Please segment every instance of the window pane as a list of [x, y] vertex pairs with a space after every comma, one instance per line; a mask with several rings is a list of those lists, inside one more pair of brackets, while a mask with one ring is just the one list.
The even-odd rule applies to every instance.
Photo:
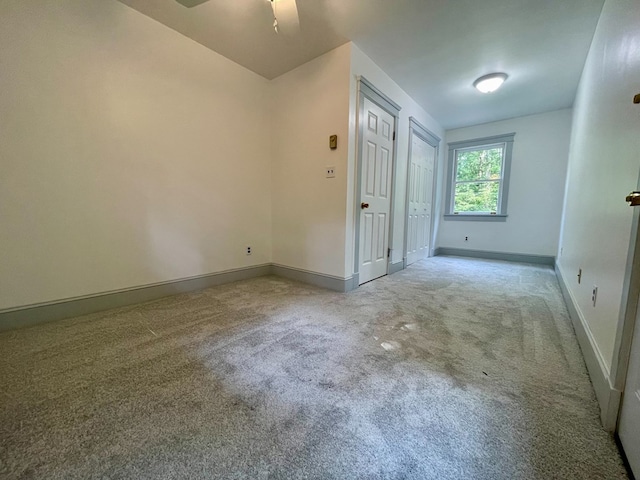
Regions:
[[491, 180], [497, 180], [501, 178], [502, 158], [503, 150], [500, 146], [488, 149], [482, 149], [470, 151], [461, 151], [457, 153], [456, 181]]
[[498, 208], [499, 184], [498, 180], [493, 182], [463, 183], [455, 185], [454, 207], [453, 212], [497, 212]]

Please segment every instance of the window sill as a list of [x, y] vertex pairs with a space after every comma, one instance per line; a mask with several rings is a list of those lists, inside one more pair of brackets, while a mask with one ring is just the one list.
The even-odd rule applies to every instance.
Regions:
[[444, 214], [444, 220], [467, 221], [478, 221], [501, 222], [506, 222], [507, 214]]

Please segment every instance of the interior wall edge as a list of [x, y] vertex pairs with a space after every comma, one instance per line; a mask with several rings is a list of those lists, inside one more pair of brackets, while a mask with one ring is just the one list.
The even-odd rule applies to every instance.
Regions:
[[274, 275], [331, 290], [345, 293], [357, 288], [358, 284], [355, 276], [344, 278], [329, 275], [274, 263], [271, 267], [271, 273]]
[[400, 271], [406, 268], [406, 260], [402, 259], [404, 260], [399, 262], [393, 263], [389, 262], [388, 269], [388, 275], [391, 275]]
[[555, 266], [555, 257], [553, 256], [518, 253], [466, 249], [447, 247], [437, 247], [434, 251], [434, 256], [442, 255], [457, 256], [506, 261], [518, 263], [530, 263], [551, 266]]
[[581, 313], [573, 296], [566, 283], [560, 266], [556, 264], [555, 271], [580, 348], [600, 407], [602, 425], [608, 431], [612, 432], [616, 429], [618, 407], [620, 402], [621, 392], [612, 387], [609, 378], [609, 372], [587, 324]]
[[120, 290], [93, 294], [85, 296], [58, 300], [53, 302], [23, 306], [0, 310], [0, 331], [4, 331], [28, 327], [54, 321], [147, 302], [178, 294], [196, 291], [224, 284], [270, 275], [274, 275], [340, 292], [348, 292], [358, 287], [358, 277], [341, 278], [278, 264], [267, 263], [260, 265], [241, 268], [154, 284], [138, 286]]
[[142, 285], [114, 291], [97, 293], [80, 297], [76, 297], [38, 304], [5, 309], [0, 311], [0, 331], [26, 327], [48, 322], [146, 302], [177, 294], [200, 290], [205, 288], [271, 274], [271, 264], [264, 264], [255, 266], [247, 267], [146, 285]]

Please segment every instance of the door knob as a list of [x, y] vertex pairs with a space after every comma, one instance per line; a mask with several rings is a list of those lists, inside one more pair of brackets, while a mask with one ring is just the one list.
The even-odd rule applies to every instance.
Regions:
[[627, 195], [625, 200], [631, 205], [629, 206], [639, 206], [640, 204], [640, 192], [638, 191], [633, 191], [628, 196]]
[[361, 209], [365, 209], [369, 208], [369, 203], [365, 203], [363, 201], [361, 204]]

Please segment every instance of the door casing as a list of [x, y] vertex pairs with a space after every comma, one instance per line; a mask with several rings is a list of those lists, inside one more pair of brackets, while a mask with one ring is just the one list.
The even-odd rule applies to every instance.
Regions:
[[[621, 301], [621, 311], [618, 321], [616, 337], [614, 347], [614, 359], [612, 363], [609, 380], [612, 388], [612, 394], [608, 406], [608, 411], [603, 413], [603, 425], [609, 430], [618, 430], [621, 410], [621, 402], [626, 383], [629, 366], [634, 330], [636, 326], [640, 294], [640, 237], [639, 233], [640, 221], [640, 207], [633, 207], [633, 212], [631, 232], [623, 285], [623, 293]], [[640, 175], [637, 184], [637, 190], [640, 190]]]
[[[354, 267], [353, 282], [355, 286], [359, 285], [360, 247], [360, 214], [362, 171], [362, 165], [364, 129], [364, 101], [365, 97], [391, 115], [394, 120], [393, 130], [394, 134], [392, 153], [391, 193], [390, 198], [391, 205], [389, 223], [389, 249], [393, 242], [394, 211], [395, 187], [397, 175], [397, 140], [396, 136], [399, 114], [401, 107], [377, 88], [363, 76], [357, 76], [358, 85], [357, 126], [356, 188], [354, 209], [355, 213], [354, 248]], [[389, 269], [390, 255], [387, 259], [387, 274]]]
[[434, 215], [436, 195], [436, 183], [437, 181], [440, 146], [441, 139], [430, 131], [413, 117], [410, 117], [408, 154], [407, 163], [407, 177], [404, 220], [405, 218], [404, 233], [403, 260], [403, 268], [407, 268], [408, 242], [408, 220], [410, 197], [410, 170], [412, 154], [412, 143], [414, 135], [418, 137], [431, 146], [435, 148], [435, 156], [433, 178], [433, 183], [431, 204], [432, 206], [430, 214], [430, 235], [428, 257], [433, 256], [434, 250]]

